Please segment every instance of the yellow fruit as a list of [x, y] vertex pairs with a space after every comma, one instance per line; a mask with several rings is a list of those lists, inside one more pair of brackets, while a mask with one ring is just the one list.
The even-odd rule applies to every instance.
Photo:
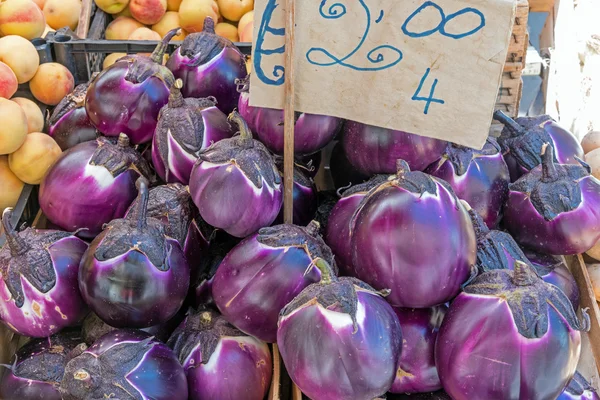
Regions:
[[179, 15], [181, 27], [190, 33], [197, 32], [202, 32], [204, 23], [206, 17], [211, 17], [216, 25], [220, 15], [218, 6], [215, 0], [182, 0], [179, 10]]
[[16, 205], [25, 184], [10, 170], [8, 162], [8, 156], [2, 155], [0, 158], [0, 185], [2, 189], [0, 192], [0, 210], [3, 210], [9, 207], [13, 207]]
[[42, 11], [37, 4], [30, 0], [6, 0], [0, 3], [0, 35], [4, 36], [9, 35], [18, 35], [30, 40], [41, 36], [45, 29], [45, 19]]
[[236, 26], [230, 23], [224, 22], [220, 22], [215, 27], [215, 33], [220, 36], [228, 39], [234, 42], [238, 42], [239, 40], [237, 28]]
[[26, 114], [18, 104], [12, 101], [0, 97], [0, 120], [3, 122], [0, 125], [0, 155], [4, 155], [9, 154], [17, 150], [24, 142], [28, 132], [28, 126]]
[[26, 140], [20, 148], [8, 156], [9, 166], [13, 173], [21, 180], [26, 183], [33, 185], [39, 184], [49, 168], [53, 165], [60, 155], [62, 151], [54, 139], [45, 133], [34, 132], [27, 135]]
[[71, 30], [75, 30], [77, 27], [81, 11], [82, 5], [80, 0], [47, 0], [43, 10], [47, 25], [48, 25], [54, 29], [60, 29], [68, 26]]
[[124, 10], [129, 4], [129, 0], [95, 0], [96, 5], [102, 10], [110, 14], [115, 14], [120, 12]]
[[217, 0], [219, 9], [222, 16], [226, 19], [236, 22], [240, 20], [242, 16], [254, 9], [254, 0]]
[[[163, 39], [169, 31], [176, 28], [180, 28], [180, 23], [179, 16], [178, 12], [172, 11], [168, 11], [162, 19], [156, 24], [152, 26], [152, 30], [157, 32]], [[174, 36], [172, 40], [177, 41], [183, 41], [187, 35], [187, 33], [183, 28], [178, 36]]]
[[25, 113], [27, 119], [28, 125], [28, 133], [35, 132], [39, 132], [43, 131], [44, 125], [44, 116], [39, 106], [34, 102], [26, 98], [16, 97], [18, 98], [12, 98], [11, 101], [15, 102], [22, 108]]
[[74, 79], [70, 71], [62, 65], [57, 63], [46, 63], [40, 65], [35, 75], [29, 83], [30, 90], [36, 99], [41, 102], [48, 105], [56, 105], [68, 94], [74, 90]]
[[113, 53], [106, 56], [103, 62], [103, 69], [105, 69], [112, 65], [119, 59], [127, 55], [126, 53]]

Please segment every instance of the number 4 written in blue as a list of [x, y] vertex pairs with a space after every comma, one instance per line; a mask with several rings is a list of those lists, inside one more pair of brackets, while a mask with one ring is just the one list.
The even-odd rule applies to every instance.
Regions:
[[427, 68], [426, 72], [421, 79], [419, 85], [412, 98], [412, 100], [417, 101], [425, 101], [426, 103], [424, 110], [424, 114], [428, 114], [431, 103], [445, 104], [444, 100], [434, 98], [434, 93], [439, 79], [434, 79], [433, 83], [430, 90], [428, 97], [421, 97], [421, 91], [423, 88], [424, 84], [428, 77], [431, 70], [431, 68]]

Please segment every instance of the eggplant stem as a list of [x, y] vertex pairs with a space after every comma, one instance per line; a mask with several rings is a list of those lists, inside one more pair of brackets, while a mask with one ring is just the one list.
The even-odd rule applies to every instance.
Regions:
[[183, 82], [181, 79], [177, 79], [174, 84], [171, 88], [169, 97], [168, 104], [170, 108], [174, 108], [183, 107], [185, 103], [181, 90], [183, 86]]
[[137, 210], [137, 226], [138, 230], [143, 231], [147, 226], [147, 211], [149, 196], [148, 184], [148, 180], [144, 177], [140, 177], [136, 183], [138, 190], [140, 198], [140, 203]]
[[397, 177], [402, 178], [404, 177], [406, 173], [410, 172], [410, 167], [406, 161], [401, 159], [397, 159], [396, 162]]
[[124, 133], [120, 133], [118, 137], [117, 144], [120, 148], [128, 148], [130, 145], [130, 140], [128, 136]]
[[12, 216], [13, 208], [9, 207], [4, 210], [2, 217], [2, 224], [6, 236], [6, 240], [12, 257], [20, 256], [26, 253], [30, 248], [26, 241], [21, 237], [18, 234], [14, 228], [11, 221]]
[[213, 19], [211, 17], [207, 16], [204, 21], [203, 26], [203, 32], [215, 34], [215, 23]]
[[514, 120], [508, 116], [500, 110], [496, 110], [493, 115], [493, 118], [501, 123], [506, 127], [507, 127], [510, 132], [516, 135], [522, 135], [526, 133], [526, 130]]
[[321, 278], [320, 283], [326, 285], [330, 284], [336, 280], [336, 278], [328, 262], [323, 259], [319, 257], [313, 260], [313, 264], [318, 268], [321, 274]]
[[311, 236], [315, 237], [318, 235], [320, 228], [321, 227], [319, 222], [315, 220], [312, 220], [307, 226], [307, 231]]
[[529, 286], [535, 283], [535, 279], [540, 279], [533, 267], [521, 261], [515, 261], [513, 276], [513, 281], [515, 285], [520, 286]]
[[168, 47], [169, 42], [171, 41], [173, 37], [181, 33], [181, 28], [176, 28], [169, 31], [157, 46], [153, 52], [150, 58], [154, 62], [162, 65], [164, 56]]
[[541, 154], [542, 158], [542, 181], [547, 183], [556, 181], [558, 175], [554, 161], [554, 150], [552, 146], [548, 143], [544, 143]]
[[234, 123], [238, 126], [240, 137], [245, 140], [251, 139], [253, 138], [252, 133], [246, 122], [243, 118], [237, 111], [233, 111], [233, 112], [229, 114], [228, 119], [229, 122]]

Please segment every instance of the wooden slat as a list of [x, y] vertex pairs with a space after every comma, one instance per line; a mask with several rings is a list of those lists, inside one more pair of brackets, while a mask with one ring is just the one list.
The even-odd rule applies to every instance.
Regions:
[[281, 357], [278, 350], [278, 346], [275, 344], [272, 345], [273, 369], [273, 373], [270, 390], [268, 396], [268, 400], [280, 400], [281, 398], [280, 392], [281, 372]]
[[285, 94], [284, 115], [284, 223], [293, 224], [293, 199], [294, 139], [295, 117], [294, 66], [295, 26], [295, 0], [286, 0], [285, 51], [285, 75], [284, 90]]
[[591, 327], [588, 336], [593, 356], [596, 362], [596, 369], [600, 364], [600, 309], [595, 299], [592, 283], [585, 264], [581, 255], [567, 256], [565, 259], [578, 285], [580, 292], [580, 303], [582, 308], [587, 308], [591, 323]]
[[93, 4], [93, 0], [82, 0], [82, 7], [77, 28], [76, 31], [76, 35], [80, 38], [86, 38], [89, 30]]

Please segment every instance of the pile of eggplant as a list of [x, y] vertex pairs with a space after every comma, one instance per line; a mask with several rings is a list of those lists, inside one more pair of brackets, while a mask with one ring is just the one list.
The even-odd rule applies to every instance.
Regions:
[[[581, 336], [590, 326], [573, 277], [560, 256], [586, 252], [600, 240], [600, 181], [591, 176], [578, 141], [548, 117], [511, 119], [499, 112], [494, 116], [507, 126], [498, 139], [490, 137], [481, 151], [429, 138], [320, 115], [296, 113], [293, 224], [281, 223], [284, 186], [282, 175], [283, 112], [249, 106], [247, 73], [236, 67], [240, 52], [233, 44], [207, 31], [188, 35], [172, 62], [162, 66], [163, 55], [174, 29], [150, 56], [125, 56], [76, 91], [86, 99], [61, 112], [60, 130], [66, 150], [41, 181], [39, 201], [49, 229], [18, 228], [11, 223], [12, 209], [4, 210], [1, 223], [8, 242], [0, 250], [0, 320], [12, 331], [31, 338], [4, 367], [0, 398], [14, 400], [47, 399], [263, 400], [267, 395], [273, 375], [272, 344], [276, 344], [292, 381], [312, 400], [432, 399], [501, 400], [599, 399], [590, 385], [576, 370], [581, 352]], [[331, 173], [337, 191], [318, 190], [313, 180], [317, 171]], [[336, 143], [328, 168], [321, 168], [321, 149]], [[226, 116], [231, 102], [239, 106]], [[198, 91], [211, 97], [192, 97]]]

